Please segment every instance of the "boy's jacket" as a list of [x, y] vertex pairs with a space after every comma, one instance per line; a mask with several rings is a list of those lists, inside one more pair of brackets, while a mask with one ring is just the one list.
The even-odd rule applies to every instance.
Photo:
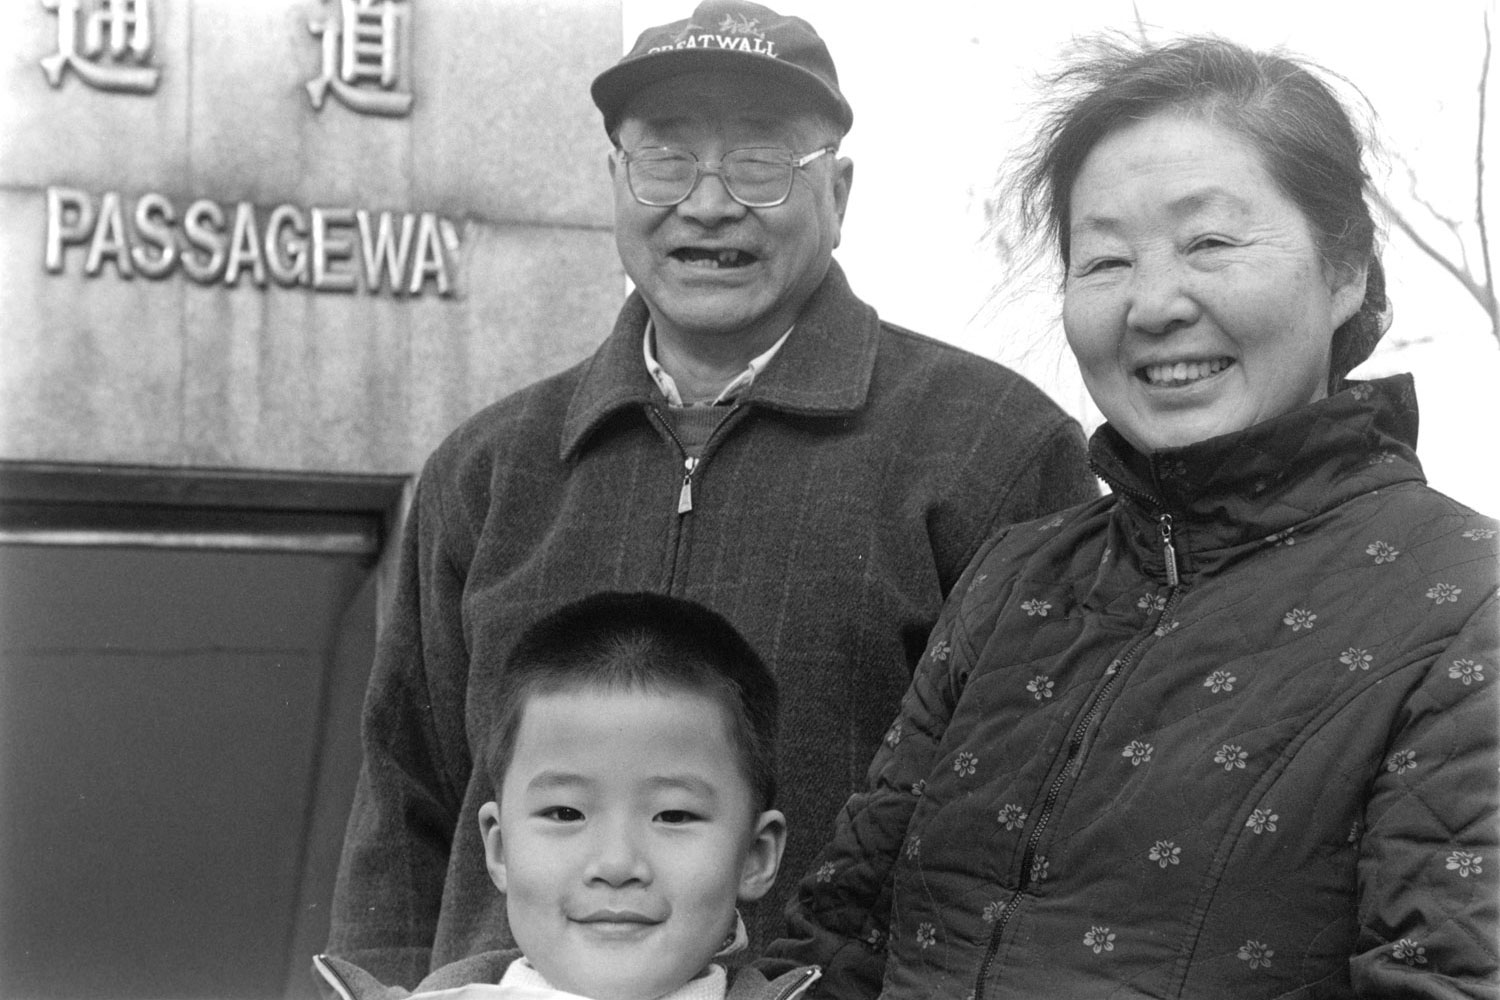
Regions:
[[[317, 955], [313, 960], [315, 972], [340, 1000], [499, 1000], [501, 993], [497, 984], [512, 961], [520, 957], [519, 949], [485, 952], [446, 965], [432, 972], [411, 992], [400, 986], [387, 986], [353, 963], [330, 955]], [[757, 968], [745, 967], [730, 971], [731, 980], [725, 1000], [797, 1000], [820, 975], [817, 966], [788, 966], [771, 980]]]

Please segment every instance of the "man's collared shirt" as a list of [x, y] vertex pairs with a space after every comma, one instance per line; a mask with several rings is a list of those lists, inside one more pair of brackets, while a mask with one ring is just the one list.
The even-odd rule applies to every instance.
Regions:
[[[784, 344], [792, 331], [790, 327], [787, 332], [767, 350], [750, 361], [745, 369], [725, 386], [715, 398], [706, 405], [717, 405], [730, 400], [748, 388]], [[684, 402], [674, 379], [657, 361], [653, 353], [654, 326], [648, 319], [643, 340], [643, 355], [648, 372], [665, 397], [668, 403], [674, 406], [691, 405]]]

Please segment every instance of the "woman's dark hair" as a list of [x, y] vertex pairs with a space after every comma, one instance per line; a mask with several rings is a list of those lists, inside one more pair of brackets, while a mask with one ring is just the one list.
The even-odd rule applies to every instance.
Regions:
[[480, 695], [496, 705], [498, 713], [481, 751], [498, 799], [527, 703], [532, 696], [591, 688], [620, 691], [693, 692], [719, 701], [730, 724], [731, 746], [760, 811], [771, 807], [775, 792], [778, 691], [773, 675], [746, 639], [721, 615], [693, 601], [652, 593], [602, 592], [563, 606], [536, 621], [521, 633], [498, 674]]
[[1045, 121], [1023, 163], [1018, 183], [1021, 226], [1055, 240], [1065, 271], [1070, 261], [1071, 189], [1087, 157], [1100, 141], [1120, 128], [1165, 112], [1191, 113], [1242, 136], [1259, 152], [1269, 173], [1308, 221], [1326, 265], [1347, 275], [1367, 267], [1366, 295], [1358, 311], [1333, 333], [1329, 386], [1332, 392], [1350, 370], [1370, 355], [1386, 326], [1387, 305], [1384, 275], [1376, 244], [1376, 228], [1364, 193], [1369, 179], [1363, 165], [1364, 140], [1343, 103], [1304, 63], [1280, 54], [1258, 52], [1214, 36], [1187, 37], [1158, 47], [1100, 35], [1080, 43], [1080, 57], [1050, 78]]

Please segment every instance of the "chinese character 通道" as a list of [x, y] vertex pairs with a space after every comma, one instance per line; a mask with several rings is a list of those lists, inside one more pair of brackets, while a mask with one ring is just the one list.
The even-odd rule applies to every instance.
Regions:
[[149, 0], [41, 0], [43, 8], [57, 12], [57, 51], [40, 61], [49, 83], [55, 88], [60, 87], [66, 70], [71, 68], [85, 84], [100, 90], [146, 93], [154, 91], [160, 79], [160, 68], [148, 64], [153, 44]]
[[402, 0], [339, 0], [339, 15], [309, 24], [309, 31], [321, 37], [322, 63], [320, 76], [306, 84], [314, 109], [321, 109], [329, 91], [342, 103], [356, 112], [396, 116], [407, 114], [412, 104], [414, 95], [401, 89], [400, 58], [408, 12]]

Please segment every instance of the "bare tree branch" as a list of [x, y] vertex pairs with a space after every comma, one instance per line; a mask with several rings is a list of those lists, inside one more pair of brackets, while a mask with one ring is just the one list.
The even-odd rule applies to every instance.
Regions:
[[[1422, 208], [1449, 231], [1457, 248], [1458, 260], [1455, 265], [1468, 274], [1473, 274], [1467, 244], [1463, 234], [1464, 221], [1443, 213], [1438, 207], [1421, 195], [1417, 173], [1403, 155], [1398, 152], [1391, 155], [1402, 164], [1407, 176], [1407, 197]], [[1393, 204], [1382, 197], [1379, 203], [1389, 217], [1398, 213]], [[1424, 247], [1424, 252], [1435, 257], [1440, 253], [1431, 245]], [[1403, 215], [1403, 222], [1410, 223]]]
[[1475, 177], [1473, 221], [1478, 235], [1480, 273], [1476, 275], [1469, 259], [1467, 241], [1463, 238], [1469, 222], [1449, 217], [1419, 194], [1416, 174], [1407, 161], [1399, 156], [1408, 176], [1409, 197], [1433, 219], [1444, 225], [1453, 236], [1458, 248], [1456, 257], [1439, 249], [1418, 231], [1415, 225], [1383, 193], [1375, 192], [1374, 199], [1391, 223], [1411, 240], [1418, 248], [1452, 276], [1482, 308], [1490, 322], [1490, 334], [1500, 344], [1500, 299], [1496, 293], [1494, 269], [1491, 255], [1485, 199], [1485, 141], [1488, 105], [1488, 86], [1493, 50], [1488, 9], [1483, 14], [1484, 48], [1478, 81], [1478, 112], [1474, 161]]
[[1136, 0], [1132, 0], [1132, 9], [1138, 38], [1143, 46], [1149, 43], [1148, 32], [1140, 11], [1139, 5]]
[[1460, 267], [1419, 233], [1399, 210], [1381, 193], [1375, 192], [1373, 197], [1391, 222], [1410, 239], [1420, 250], [1431, 258], [1458, 281], [1489, 314], [1492, 310], [1493, 296], [1487, 287], [1483, 285], [1466, 270]]
[[1421, 206], [1436, 219], [1444, 223], [1455, 235], [1459, 234], [1464, 224], [1463, 220], [1446, 214], [1421, 194], [1417, 171], [1400, 151], [1391, 154], [1393, 158], [1400, 162], [1406, 173], [1408, 181], [1407, 188], [1408, 197]]
[[1484, 199], [1484, 139], [1486, 120], [1487, 85], [1492, 49], [1492, 43], [1487, 9], [1483, 14], [1485, 46], [1478, 88], [1479, 100], [1476, 153], [1476, 217], [1480, 241], [1484, 286], [1488, 296], [1485, 304], [1492, 321], [1492, 329], [1500, 338], [1500, 327], [1496, 321], [1496, 304]]

